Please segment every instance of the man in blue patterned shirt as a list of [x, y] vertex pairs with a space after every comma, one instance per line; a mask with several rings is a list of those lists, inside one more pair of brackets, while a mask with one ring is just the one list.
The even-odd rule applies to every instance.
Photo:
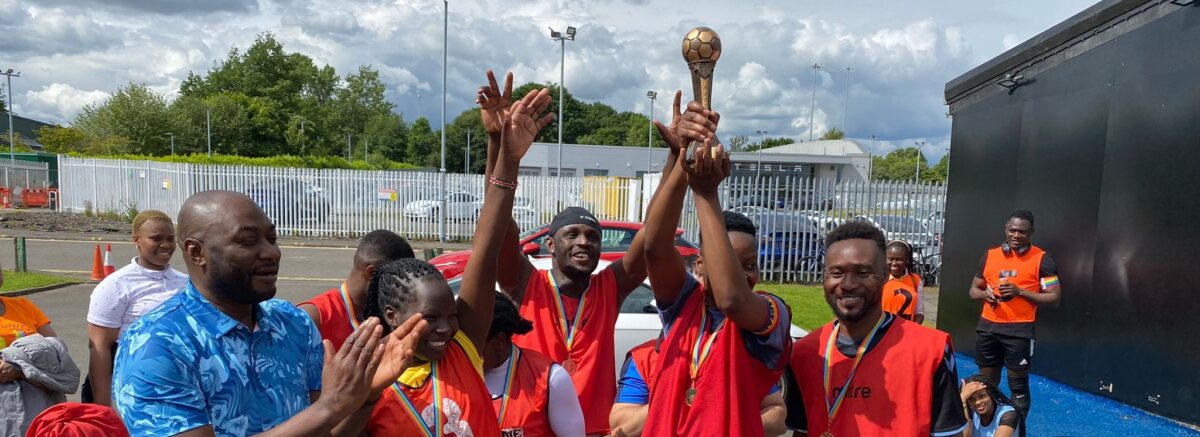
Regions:
[[120, 338], [114, 373], [113, 402], [132, 435], [234, 436], [263, 435], [328, 435], [336, 426], [361, 430], [375, 400], [411, 361], [413, 346], [425, 328], [417, 315], [393, 334], [384, 339], [377, 318], [365, 321], [336, 354], [322, 338], [308, 316], [290, 303], [274, 298], [280, 256], [274, 225], [250, 198], [234, 192], [212, 191], [195, 194], [185, 202], [179, 214], [179, 232], [191, 281], [181, 292], [131, 325]]

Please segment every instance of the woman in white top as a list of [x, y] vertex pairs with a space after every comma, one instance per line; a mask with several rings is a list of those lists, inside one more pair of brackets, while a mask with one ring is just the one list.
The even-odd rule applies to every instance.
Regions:
[[976, 375], [965, 380], [960, 393], [966, 415], [972, 422], [965, 430], [964, 437], [1011, 437], [1022, 424], [1019, 414], [1012, 406], [1011, 402], [996, 388], [996, 384], [988, 376]]
[[169, 263], [176, 249], [175, 232], [172, 220], [163, 211], [147, 210], [136, 215], [133, 224], [133, 240], [139, 255], [128, 265], [116, 271], [103, 280], [92, 292], [87, 318], [90, 356], [88, 380], [84, 384], [81, 396], [83, 401], [111, 406], [111, 386], [114, 354], [120, 333], [140, 317], [158, 306], [186, 285], [188, 276], [170, 267]]

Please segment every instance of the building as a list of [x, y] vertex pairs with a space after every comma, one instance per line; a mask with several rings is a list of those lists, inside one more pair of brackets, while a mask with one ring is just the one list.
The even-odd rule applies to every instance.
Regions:
[[[790, 144], [751, 152], [735, 152], [731, 154], [734, 174], [757, 174], [773, 176], [790, 175], [800, 178], [832, 179], [837, 182], [866, 180], [870, 158], [857, 143], [849, 140], [826, 140]], [[660, 172], [668, 150], [662, 148], [564, 144], [561, 151], [563, 176], [594, 176], [639, 177], [644, 174]], [[521, 175], [553, 176], [558, 174], [559, 146], [552, 143], [535, 143], [522, 161]]]
[[[43, 146], [37, 140], [37, 132], [40, 128], [54, 125], [12, 114], [12, 121], [15, 127], [16, 140], [18, 144], [24, 144], [34, 150], [42, 150]], [[0, 111], [0, 143], [7, 148], [9, 144], [9, 118], [7, 112]]]

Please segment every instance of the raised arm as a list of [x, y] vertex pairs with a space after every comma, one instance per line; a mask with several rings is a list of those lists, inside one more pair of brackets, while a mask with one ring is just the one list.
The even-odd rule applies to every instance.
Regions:
[[731, 163], [722, 145], [712, 149], [711, 139], [696, 150], [694, 168], [685, 167], [688, 172], [688, 182], [694, 193], [697, 213], [704, 242], [701, 248], [707, 278], [712, 287], [710, 291], [718, 308], [739, 328], [753, 332], [762, 329], [770, 316], [770, 303], [755, 293], [746, 280], [746, 274], [734, 251], [725, 227], [718, 193], [719, 183], [728, 176], [731, 170]]
[[[493, 176], [501, 146], [500, 143], [505, 119], [511, 110], [513, 76], [511, 72], [507, 73], [503, 90], [498, 86], [494, 73], [490, 69], [486, 72], [489, 84], [478, 89], [476, 103], [480, 106], [482, 123], [488, 135], [488, 143], [485, 176]], [[505, 224], [501, 226], [506, 231], [501, 245], [497, 275], [497, 281], [501, 290], [519, 304], [523, 298], [525, 286], [534, 269], [519, 246], [519, 228], [509, 213]], [[485, 193], [489, 184], [485, 183]]]
[[493, 224], [511, 221], [511, 214], [520, 161], [527, 152], [538, 132], [553, 120], [553, 115], [548, 114], [540, 118], [534, 118], [546, 109], [551, 99], [548, 90], [544, 89], [527, 95], [512, 107], [501, 137], [501, 146], [485, 197], [484, 203], [473, 239], [473, 249], [464, 274], [458, 302], [460, 328], [480, 351], [484, 345], [492, 322], [494, 303], [494, 288], [501, 242], [509, 228]]
[[702, 141], [713, 134], [716, 127], [716, 114], [705, 110], [699, 103], [689, 102], [687, 114], [679, 113], [681, 93], [677, 90], [673, 106], [671, 128], [667, 127], [656, 121], [657, 128], [671, 149], [660, 184], [648, 209], [644, 227], [641, 232], [645, 234], [644, 247], [647, 265], [654, 266], [648, 272], [656, 300], [660, 306], [665, 306], [677, 300], [688, 274], [682, 258], [675, 247], [675, 231], [678, 226], [687, 189], [687, 176], [685, 171], [678, 171], [677, 167], [686, 166], [679, 154], [679, 150], [686, 146], [685, 141], [695, 140]]

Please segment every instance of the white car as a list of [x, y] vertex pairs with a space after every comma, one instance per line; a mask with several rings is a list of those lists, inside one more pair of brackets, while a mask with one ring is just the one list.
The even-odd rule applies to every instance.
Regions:
[[[451, 192], [445, 196], [446, 210], [446, 216], [448, 220], [461, 220], [474, 219], [477, 213], [478, 205], [482, 203], [480, 198], [473, 194], [465, 192]], [[433, 220], [438, 220], [442, 199], [436, 194], [427, 199], [413, 201], [406, 204], [403, 210], [406, 217], [414, 219]]]
[[[657, 338], [661, 331], [662, 324], [654, 305], [654, 297], [647, 278], [644, 283], [635, 289], [626, 299], [621, 306], [617, 320], [615, 336], [615, 361], [617, 372], [619, 372], [628, 351], [634, 347], [651, 339]], [[548, 258], [530, 258], [531, 262], [535, 268], [542, 270], [549, 270], [552, 266], [552, 260]], [[808, 333], [792, 323], [790, 333], [793, 338], [800, 338]], [[461, 285], [461, 276], [448, 282], [456, 296]], [[611, 263], [601, 260], [597, 266], [596, 273], [600, 272]]]

